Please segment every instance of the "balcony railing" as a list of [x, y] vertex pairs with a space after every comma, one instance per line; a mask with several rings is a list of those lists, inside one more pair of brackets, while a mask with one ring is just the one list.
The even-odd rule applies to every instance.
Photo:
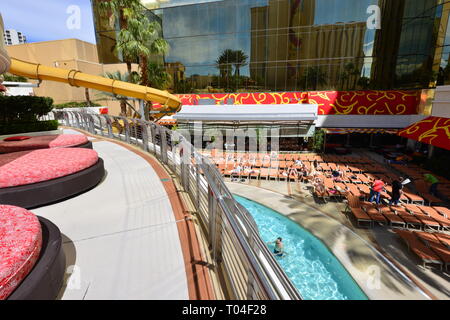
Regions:
[[181, 134], [151, 122], [115, 116], [91, 114], [85, 112], [65, 111], [55, 111], [49, 117], [58, 119], [62, 125], [82, 129], [90, 133], [122, 141], [139, 147], [144, 151], [152, 154], [162, 163], [169, 167], [179, 180], [184, 188], [188, 193], [198, 213], [198, 218], [209, 244], [209, 248], [215, 269], [220, 273], [224, 280], [223, 285], [230, 299], [245, 300], [301, 300], [301, 296], [260, 237], [255, 223], [248, 211], [237, 203], [228, 189], [215, 165], [207, 158], [200, 154]]

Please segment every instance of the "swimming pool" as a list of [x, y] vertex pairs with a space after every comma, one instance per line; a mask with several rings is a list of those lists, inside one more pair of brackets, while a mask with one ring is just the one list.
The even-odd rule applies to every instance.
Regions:
[[[306, 230], [293, 221], [285, 217], [281, 214], [258, 203], [239, 196], [234, 196], [236, 200], [250, 212], [257, 224], [260, 235], [265, 243], [273, 241], [282, 236], [285, 250], [288, 254], [283, 258], [276, 258], [287, 275], [299, 291], [305, 300], [368, 300], [368, 298], [349, 274], [337, 259], [322, 242]], [[274, 245], [269, 245], [271, 251], [273, 252]]]

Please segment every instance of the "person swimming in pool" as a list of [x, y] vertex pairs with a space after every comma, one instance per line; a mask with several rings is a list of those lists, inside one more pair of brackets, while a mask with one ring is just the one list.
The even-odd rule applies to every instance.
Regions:
[[279, 257], [283, 257], [286, 253], [284, 251], [284, 247], [282, 242], [282, 238], [280, 237], [276, 240], [272, 242], [267, 243], [270, 244], [275, 244], [274, 252], [273, 252], [275, 256]]

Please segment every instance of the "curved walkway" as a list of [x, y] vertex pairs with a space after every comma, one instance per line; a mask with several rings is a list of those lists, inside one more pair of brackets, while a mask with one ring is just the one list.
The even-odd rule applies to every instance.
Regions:
[[[101, 139], [90, 137], [95, 149], [104, 161], [107, 174], [103, 181], [95, 188], [78, 196], [56, 204], [36, 209], [32, 211], [50, 220], [58, 226], [63, 234], [68, 273], [65, 286], [60, 294], [61, 299], [186, 299], [207, 298], [198, 292], [195, 282], [205, 278], [195, 273], [190, 264], [193, 255], [199, 256], [198, 242], [193, 244], [196, 254], [192, 254], [189, 242], [196, 242], [195, 231], [185, 227], [187, 223], [185, 214], [172, 181], [159, 164], [149, 156], [141, 155], [130, 146]], [[210, 286], [207, 282], [202, 289], [211, 295]], [[68, 133], [74, 133], [74, 130], [64, 130]]]
[[377, 300], [418, 300], [429, 299], [431, 298], [416, 286], [393, 265], [365, 241], [349, 229], [337, 221], [305, 204], [278, 193], [247, 185], [235, 183], [226, 183], [232, 193], [251, 199], [279, 212], [295, 221], [311, 232], [325, 243], [348, 271], [370, 299]]

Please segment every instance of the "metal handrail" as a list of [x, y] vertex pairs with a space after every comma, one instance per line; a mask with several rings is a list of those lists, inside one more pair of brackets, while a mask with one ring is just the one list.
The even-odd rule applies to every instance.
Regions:
[[260, 237], [254, 220], [248, 211], [236, 202], [224, 182], [221, 175], [213, 163], [199, 152], [179, 133], [147, 121], [116, 116], [92, 114], [77, 111], [55, 110], [50, 118], [56, 119], [66, 126], [82, 129], [91, 133], [122, 141], [140, 147], [143, 151], [151, 153], [161, 162], [167, 165], [177, 177], [189, 195], [198, 213], [199, 220], [202, 225], [209, 244], [214, 265], [221, 273], [231, 299], [238, 299], [302, 300], [301, 295], [290, 280]]

